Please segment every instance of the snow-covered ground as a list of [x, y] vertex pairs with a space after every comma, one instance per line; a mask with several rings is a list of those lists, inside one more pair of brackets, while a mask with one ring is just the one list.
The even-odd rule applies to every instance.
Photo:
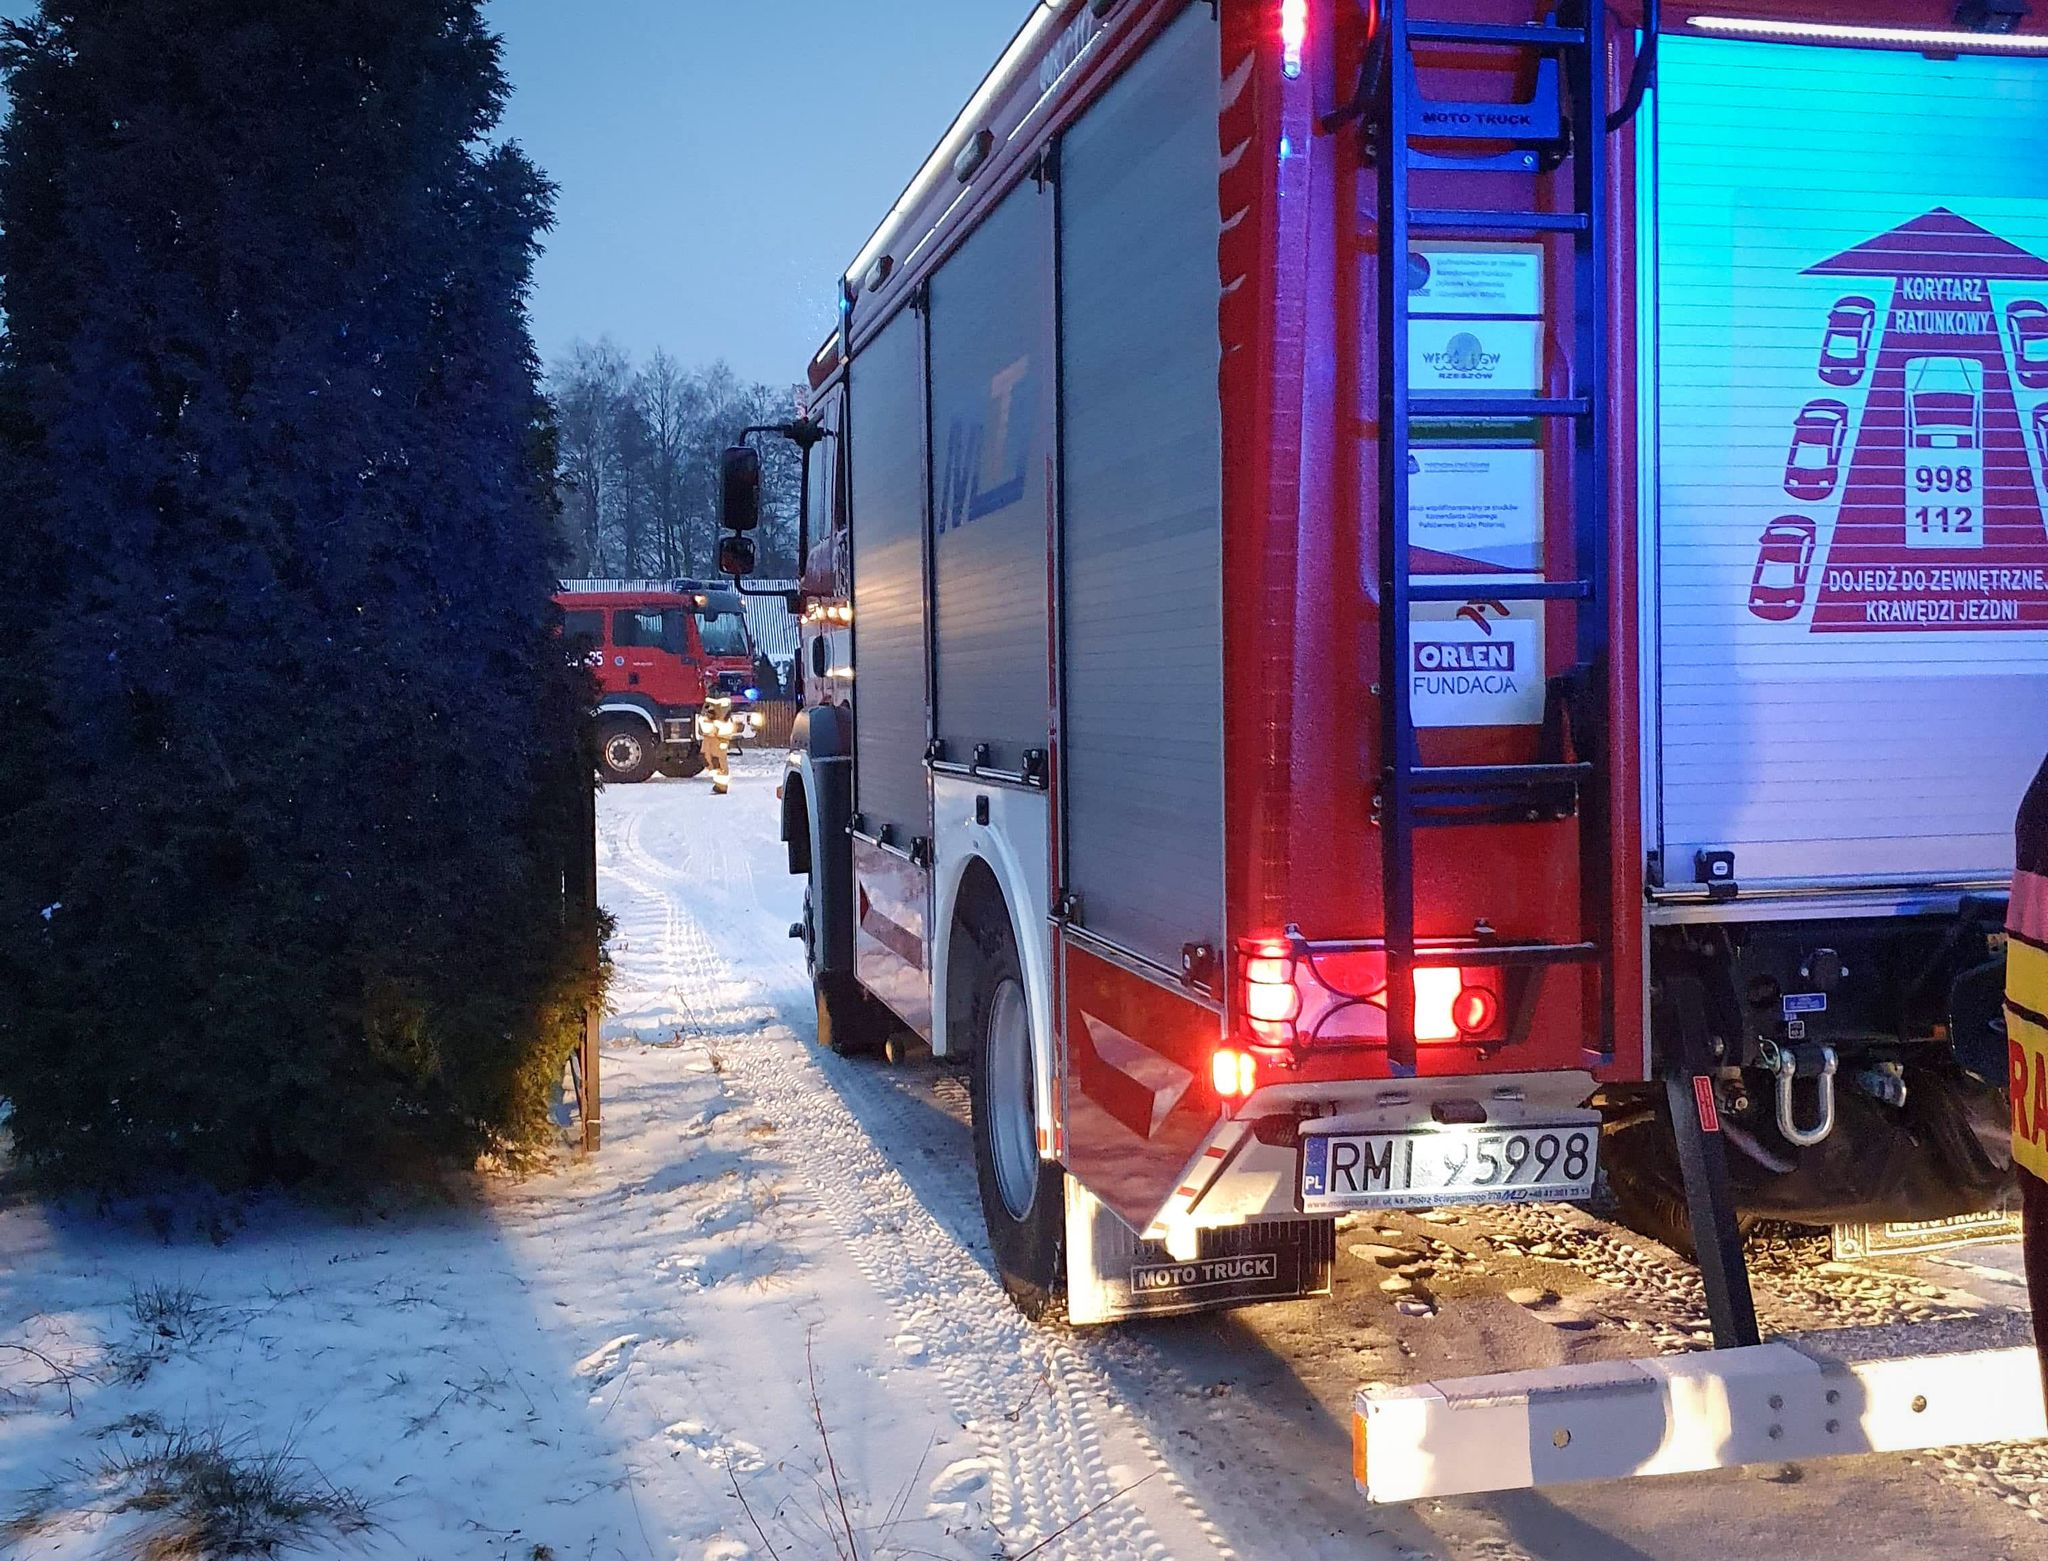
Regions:
[[[601, 800], [603, 895], [619, 921], [602, 1155], [461, 1203], [346, 1222], [270, 1207], [231, 1230], [143, 1229], [18, 1201], [0, 1208], [0, 1553], [67, 1558], [114, 1554], [163, 1514], [123, 1512], [122, 1456], [145, 1458], [179, 1430], [215, 1436], [248, 1453], [290, 1449], [297, 1470], [366, 1499], [375, 1527], [339, 1548], [375, 1556], [524, 1558], [1099, 1557], [1299, 1557], [1692, 1561], [1763, 1552], [1821, 1559], [2048, 1555], [2048, 1448], [2022, 1447], [1755, 1470], [1372, 1510], [1349, 1487], [1346, 1406], [1362, 1380], [1410, 1381], [1691, 1345], [1704, 1331], [1697, 1281], [1663, 1250], [1571, 1208], [1351, 1221], [1331, 1300], [1088, 1333], [1024, 1324], [987, 1271], [960, 1079], [944, 1066], [847, 1062], [816, 1051], [800, 952], [785, 934], [801, 899], [774, 839], [773, 762], [749, 758], [724, 800], [699, 781], [614, 789]], [[1812, 1250], [1781, 1242], [1758, 1255], [1760, 1298], [1772, 1326], [1919, 1328], [1927, 1340], [2016, 1339], [2025, 1317], [2012, 1249], [1992, 1246], [1917, 1263], [1820, 1270]], [[1381, 1281], [1403, 1268], [1435, 1299], [1433, 1315], [1403, 1316]], [[67, 1393], [47, 1362], [81, 1370]]]

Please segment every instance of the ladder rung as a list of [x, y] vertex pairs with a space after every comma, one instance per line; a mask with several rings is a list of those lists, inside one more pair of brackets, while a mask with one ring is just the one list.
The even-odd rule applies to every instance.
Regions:
[[1589, 230], [1591, 225], [1588, 214], [1577, 212], [1549, 213], [1424, 208], [1412, 210], [1409, 215], [1411, 227], [1523, 232], [1572, 232]]
[[1558, 48], [1583, 46], [1587, 40], [1584, 29], [1534, 24], [1484, 24], [1412, 19], [1406, 24], [1409, 39], [1419, 42]]
[[1585, 580], [1488, 583], [1489, 577], [1475, 574], [1468, 582], [1412, 585], [1409, 590], [1409, 601], [1431, 603], [1479, 601], [1515, 601], [1590, 600], [1594, 594], [1592, 583]]
[[1493, 968], [1580, 964], [1592, 962], [1599, 957], [1599, 945], [1586, 942], [1573, 944], [1499, 944], [1480, 947], [1418, 950], [1411, 964], [1415, 968]]
[[1411, 418], [1528, 417], [1583, 417], [1591, 411], [1591, 400], [1584, 397], [1427, 397], [1411, 396], [1409, 410]]
[[1557, 764], [1475, 766], [1424, 766], [1409, 770], [1410, 786], [1421, 792], [1472, 787], [1532, 787], [1569, 782], [1575, 783], [1588, 779], [1596, 772], [1590, 763], [1563, 763]]

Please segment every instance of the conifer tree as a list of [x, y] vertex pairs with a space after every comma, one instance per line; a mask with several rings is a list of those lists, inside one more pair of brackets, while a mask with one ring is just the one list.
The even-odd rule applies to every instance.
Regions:
[[0, 140], [0, 464], [14, 513], [0, 555], [0, 712], [22, 737], [0, 762], [0, 1077], [23, 1156], [68, 1179], [115, 1184], [166, 1171], [230, 1182], [356, 1173], [424, 1154], [461, 1157], [531, 1139], [596, 965], [563, 921], [561, 874], [578, 700], [551, 625], [551, 453], [523, 306], [552, 188], [516, 147], [489, 142], [509, 90], [477, 0], [45, 0], [35, 20], [8, 28], [3, 62], [14, 109]]

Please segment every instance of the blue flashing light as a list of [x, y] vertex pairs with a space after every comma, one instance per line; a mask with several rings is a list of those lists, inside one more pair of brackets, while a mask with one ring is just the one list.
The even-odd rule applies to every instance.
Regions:
[[1279, 157], [1282, 163], [1290, 159], [1292, 151], [1290, 138], [1283, 135], [1279, 144]]
[[758, 701], [760, 697], [760, 692], [758, 688], [754, 687], [749, 687], [743, 690], [744, 697], [747, 701], [752, 702]]

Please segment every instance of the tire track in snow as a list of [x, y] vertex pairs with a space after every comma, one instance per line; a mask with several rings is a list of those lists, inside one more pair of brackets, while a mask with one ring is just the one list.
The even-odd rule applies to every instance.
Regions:
[[[1241, 1444], [1230, 1457], [1244, 1467], [1214, 1491], [1209, 1472], [1193, 1472], [1176, 1437], [1216, 1429], [1194, 1418], [1201, 1406], [1177, 1404], [1200, 1384], [1145, 1340], [1034, 1329], [1010, 1311], [985, 1269], [980, 1217], [963, 1140], [967, 1113], [958, 1077], [942, 1067], [884, 1070], [819, 1054], [807, 1044], [812, 1022], [800, 948], [776, 935], [785, 919], [755, 876], [761, 870], [740, 831], [665, 830], [653, 836], [669, 861], [646, 848], [646, 810], [637, 805], [615, 822], [622, 868], [661, 892], [707, 908], [704, 922], [726, 956], [748, 969], [756, 997], [780, 1006], [784, 1030], [805, 1038], [796, 1082], [815, 1091], [827, 1083], [842, 1095], [855, 1132], [888, 1144], [906, 1190], [954, 1257], [967, 1257], [991, 1307], [1013, 1332], [1072, 1358], [1069, 1370], [1086, 1375], [1097, 1401], [1118, 1405], [1133, 1391], [1150, 1395], [1137, 1412], [1154, 1447], [1166, 1447], [1208, 1498], [1239, 1514], [1248, 1481], [1262, 1503], [1275, 1494], [1253, 1470], [1305, 1477]], [[1512, 1206], [1455, 1210], [1479, 1245], [1569, 1264], [1594, 1281], [1607, 1300], [1586, 1297], [1610, 1325], [1637, 1334], [1655, 1354], [1699, 1347], [1709, 1336], [1697, 1272], [1628, 1233], [1571, 1208]], [[1939, 1325], [1962, 1324], [1966, 1310], [1920, 1279], [1875, 1271], [1817, 1272], [1811, 1263], [1765, 1250], [1754, 1264], [1759, 1307], [1773, 1329], [1898, 1328], [1905, 1316]], [[2012, 1444], [1914, 1455], [1905, 1461], [1946, 1485], [2048, 1522], [2048, 1446]], [[1352, 1525], [1346, 1488], [1324, 1515], [1354, 1536], [1344, 1554], [1529, 1556], [1498, 1529], [1471, 1531], [1491, 1508], [1471, 1503], [1454, 1529], [1360, 1508]], [[1267, 1541], [1321, 1554], [1338, 1530], [1322, 1535], [1312, 1513], [1285, 1502], [1268, 1510]], [[991, 1340], [959, 1346], [966, 1371], [987, 1376], [1002, 1344]], [[1035, 1380], [1004, 1352], [1002, 1380], [1035, 1386]], [[937, 1303], [916, 1292], [901, 1303], [920, 1319]], [[1992, 1331], [2012, 1320], [2002, 1314], [1963, 1325]], [[932, 1326], [920, 1321], [903, 1326], [937, 1340]], [[977, 1415], [976, 1434], [987, 1446], [991, 1433]], [[1343, 1350], [1343, 1332], [1336, 1330], [1329, 1349]], [[1243, 1364], [1219, 1357], [1219, 1372]], [[1288, 1355], [1308, 1341], [1292, 1335]]]
[[[900, 1349], [939, 1372], [952, 1406], [994, 1470], [993, 1519], [1016, 1554], [1050, 1539], [1041, 1555], [1089, 1561], [1134, 1557], [1163, 1561], [1234, 1555], [1096, 1369], [1059, 1333], [1033, 1326], [1016, 1313], [986, 1268], [959, 1238], [965, 1210], [950, 1209], [944, 1222], [928, 1208], [873, 1137], [877, 1125], [899, 1156], [921, 1147], [911, 1105], [884, 1077], [820, 1053], [796, 1034], [809, 1020], [775, 1006], [758, 984], [740, 981], [682, 899], [674, 870], [655, 860], [642, 844], [643, 814], [636, 808], [623, 818], [604, 866], [615, 911], [620, 888], [640, 907], [663, 906], [662, 976], [673, 981], [676, 1005], [719, 1050], [728, 1075], [827, 1175], [809, 1189], [833, 1221], [858, 1267], [896, 1315]], [[692, 850], [692, 869], [730, 872], [730, 853], [717, 863]]]

